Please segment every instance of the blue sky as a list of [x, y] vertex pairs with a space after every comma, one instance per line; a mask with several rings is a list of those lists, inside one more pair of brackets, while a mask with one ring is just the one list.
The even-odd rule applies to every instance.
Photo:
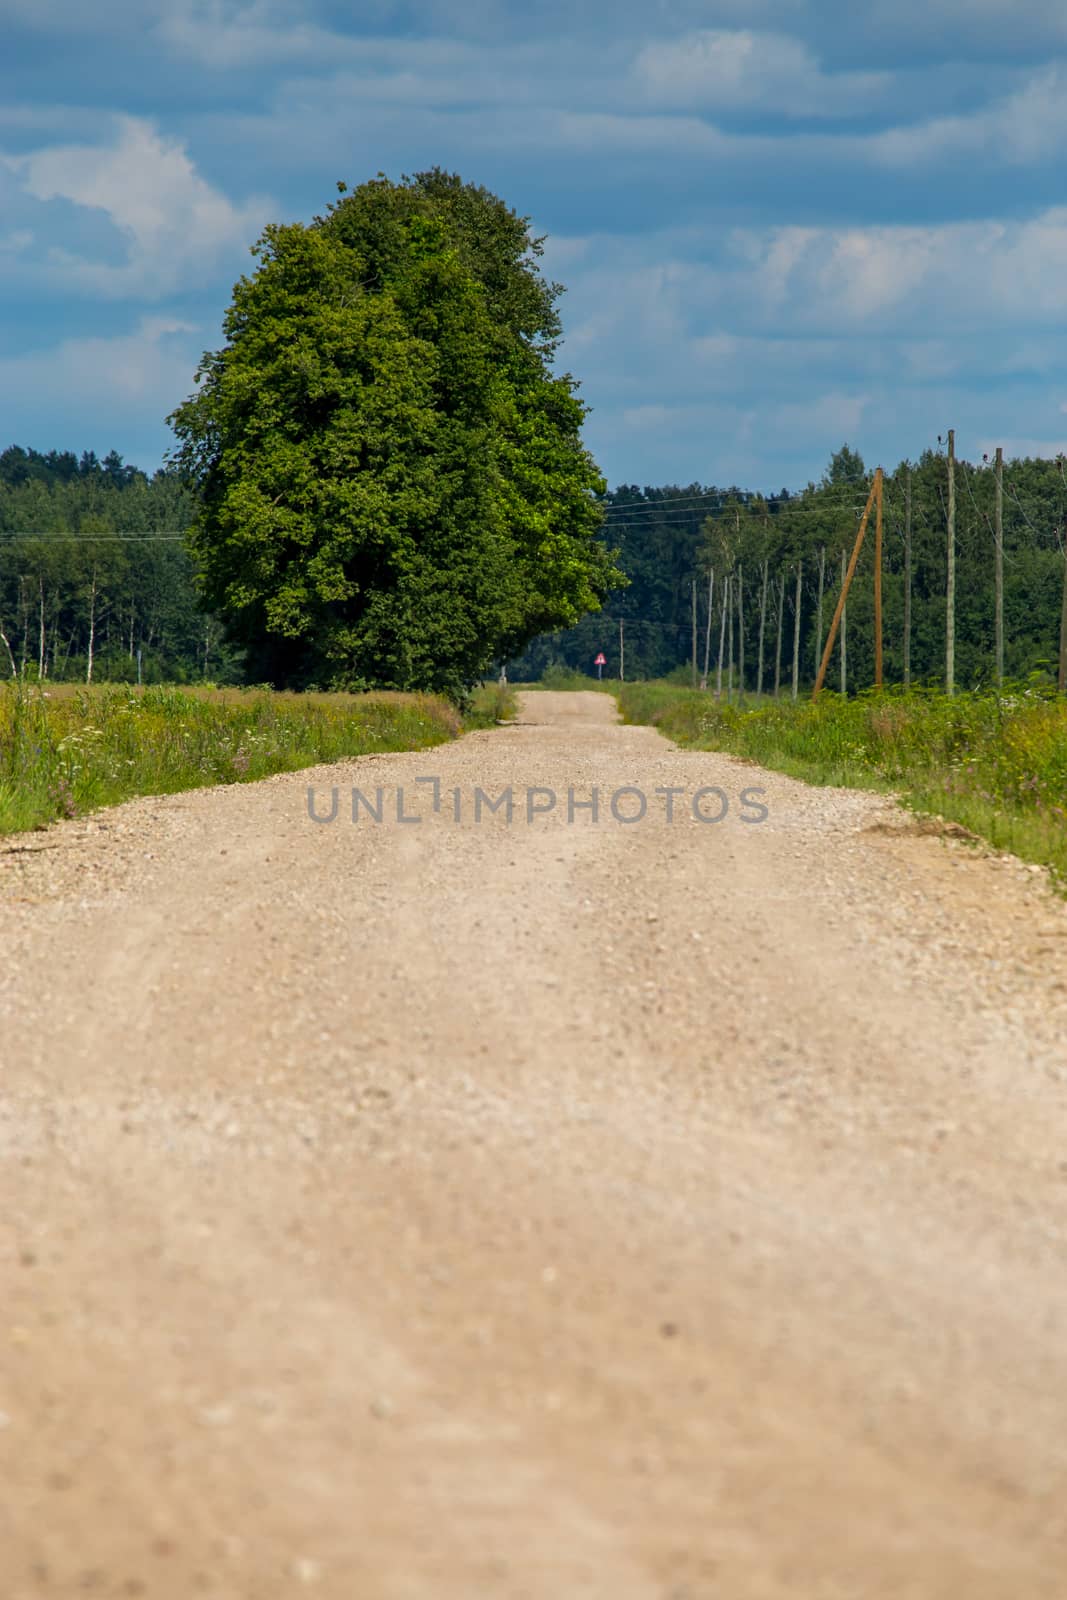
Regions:
[[1050, 0], [657, 0], [519, 5], [476, 0], [349, 6], [314, 0], [0, 0], [0, 443], [119, 452], [151, 469], [171, 443], [164, 416], [190, 391], [199, 353], [220, 343], [221, 316], [265, 221], [310, 219], [335, 197], [335, 184], [441, 165], [495, 190], [547, 235], [546, 269], [565, 284], [563, 365], [579, 378], [591, 411], [585, 438], [610, 483], [723, 482], [770, 489], [803, 486], [846, 438], [871, 464], [915, 457], [951, 425], [971, 459], [1001, 443], [1010, 456], [1067, 450], [1067, 4]]

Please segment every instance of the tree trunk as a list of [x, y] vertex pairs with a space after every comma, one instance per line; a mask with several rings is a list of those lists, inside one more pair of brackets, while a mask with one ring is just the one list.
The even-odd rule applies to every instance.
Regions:
[[700, 686], [702, 691], [707, 691], [710, 659], [714, 586], [714, 569], [712, 568], [709, 574], [709, 581], [705, 644], [703, 671]]
[[1064, 555], [1064, 567], [1059, 644], [1058, 689], [1061, 694], [1067, 694], [1067, 532], [1065, 532]]
[[86, 681], [87, 685], [92, 683], [95, 637], [96, 613], [97, 579], [96, 567], [93, 566], [90, 593], [89, 624]]
[[134, 657], [134, 638], [135, 616], [135, 602], [131, 600], [130, 617], [129, 642], [128, 649], [129, 659], [132, 661]]
[[733, 694], [734, 640], [734, 580], [731, 574], [730, 595], [731, 603], [729, 610], [727, 626], [728, 630], [728, 673], [727, 702], [732, 704]]
[[821, 665], [823, 646], [823, 609], [826, 555], [826, 547], [822, 546], [819, 553], [819, 564], [817, 597], [816, 620], [815, 673], [817, 677]]
[[783, 573], [778, 580], [778, 609], [776, 649], [774, 697], [778, 699], [780, 695], [781, 665], [783, 635], [784, 627], [784, 607], [785, 579]]
[[802, 577], [802, 561], [798, 559], [795, 594], [792, 684], [792, 698], [795, 702], [798, 697], [801, 617]]
[[43, 577], [39, 576], [39, 648], [38, 665], [39, 681], [45, 677], [45, 651], [46, 647], [45, 624], [45, 607], [43, 583]]
[[63, 660], [60, 669], [58, 654], [58, 621], [53, 630], [53, 677], [61, 670], [65, 671], [68, 663], [72, 644], [76, 635], [77, 629], [75, 628], [68, 637], [64, 650]]
[[761, 590], [758, 646], [757, 697], [762, 695], [764, 671], [764, 654], [766, 610], [768, 586], [768, 562], [765, 558], [763, 564]]
[[728, 575], [724, 583], [720, 630], [717, 674], [716, 699], [721, 701], [726, 621], [727, 612], [729, 608], [730, 590], [730, 579]]
[[3, 629], [2, 622], [0, 622], [0, 638], [6, 649], [10, 663], [12, 679], [17, 677], [17, 670], [15, 660], [10, 642], [6, 634]]
[[738, 623], [739, 659], [738, 684], [738, 698], [739, 704], [743, 701], [745, 690], [744, 639], [743, 590], [743, 582], [742, 569], [738, 567], [738, 594], [737, 601]]

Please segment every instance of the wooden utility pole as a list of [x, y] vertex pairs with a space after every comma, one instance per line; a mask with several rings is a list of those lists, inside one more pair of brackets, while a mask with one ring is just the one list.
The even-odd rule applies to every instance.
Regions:
[[945, 691], [949, 695], [954, 694], [955, 640], [955, 439], [954, 430], [950, 429], [948, 433], [948, 452], [947, 557]]
[[778, 579], [778, 607], [775, 672], [774, 696], [777, 700], [780, 695], [781, 663], [784, 622], [784, 610], [785, 578], [783, 573]]
[[697, 586], [695, 576], [691, 584], [692, 618], [692, 649], [691, 653], [692, 675], [692, 686], [695, 690], [697, 683]]
[[802, 581], [802, 560], [798, 558], [795, 594], [792, 687], [792, 697], [794, 701], [798, 698], [799, 680], [799, 658], [800, 636]]
[[881, 688], [883, 684], [883, 637], [882, 592], [883, 530], [883, 472], [879, 466], [875, 475], [876, 504], [874, 595], [875, 665], [875, 688]]
[[823, 686], [828, 663], [837, 635], [838, 627], [842, 617], [871, 512], [876, 496], [876, 483], [871, 489], [861, 520], [853, 550], [838, 599], [813, 692], [813, 699], [817, 696]]
[[717, 673], [716, 699], [721, 701], [722, 689], [723, 665], [727, 611], [729, 606], [730, 580], [728, 575], [724, 582], [723, 598], [721, 610], [720, 638], [719, 645]]
[[[840, 690], [842, 697], [847, 696], [847, 604], [842, 604], [841, 609], [840, 632]], [[842, 593], [845, 592], [847, 565], [847, 557], [843, 550], [841, 556], [841, 581]]]
[[1004, 671], [1003, 602], [1003, 448], [999, 445], [996, 450], [994, 527], [995, 549], [995, 643], [996, 677], [998, 691], [1002, 690]]
[[763, 564], [761, 590], [758, 649], [757, 697], [762, 696], [764, 669], [764, 658], [765, 624], [768, 589], [769, 563], [765, 557]]
[[624, 631], [624, 620], [620, 617], [619, 627], [620, 682], [625, 682], [625, 654]]
[[912, 477], [910, 464], [907, 466], [905, 481], [904, 578], [904, 618], [903, 673], [905, 688], [910, 687], [911, 675], [912, 536]]
[[703, 672], [700, 685], [702, 691], [707, 691], [710, 657], [714, 587], [714, 568], [709, 571], [709, 580]]
[[738, 567], [737, 601], [738, 645], [738, 698], [740, 704], [743, 700], [745, 689], [744, 646], [743, 591], [743, 578], [741, 566]]
[[822, 546], [819, 553], [819, 564], [817, 598], [815, 640], [815, 669], [817, 673], [821, 657], [823, 638], [823, 608], [826, 554], [826, 547]]

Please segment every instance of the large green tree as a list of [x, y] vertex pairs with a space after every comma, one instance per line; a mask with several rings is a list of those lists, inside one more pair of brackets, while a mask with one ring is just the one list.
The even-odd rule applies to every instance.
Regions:
[[572, 625], [622, 580], [601, 537], [603, 481], [580, 439], [585, 409], [572, 376], [553, 372], [559, 287], [542, 278], [528, 223], [493, 195], [436, 169], [395, 184], [381, 176], [337, 200], [309, 225], [269, 225], [254, 250], [259, 267], [237, 283], [224, 325], [226, 345], [202, 358], [197, 391], [170, 418], [181, 445], [174, 458], [198, 485], [203, 509], [192, 538], [207, 600], [246, 651], [249, 675], [278, 684], [383, 685], [460, 692], [496, 659], [515, 655], [540, 632]]

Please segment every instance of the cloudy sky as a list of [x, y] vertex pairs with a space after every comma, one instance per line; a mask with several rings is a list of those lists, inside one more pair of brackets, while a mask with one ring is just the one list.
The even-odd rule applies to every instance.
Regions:
[[441, 165], [494, 189], [547, 236], [547, 269], [566, 285], [562, 363], [582, 381], [589, 445], [611, 483], [732, 482], [768, 489], [803, 486], [845, 439], [887, 467], [930, 446], [951, 425], [971, 459], [1001, 442], [1010, 456], [1067, 450], [1067, 7], [1062, 0], [748, 0], [626, 0], [519, 4], [495, 0], [370, 0], [359, 6], [309, 0], [0, 0], [0, 443], [119, 452], [150, 469], [172, 442], [163, 418], [190, 390], [199, 352], [220, 342], [221, 314], [266, 220], [309, 220], [335, 197], [335, 184]]

